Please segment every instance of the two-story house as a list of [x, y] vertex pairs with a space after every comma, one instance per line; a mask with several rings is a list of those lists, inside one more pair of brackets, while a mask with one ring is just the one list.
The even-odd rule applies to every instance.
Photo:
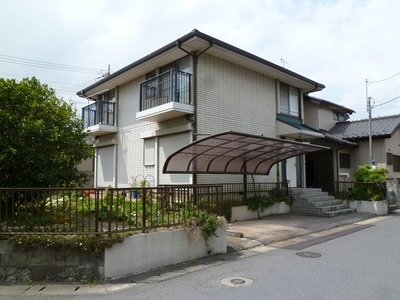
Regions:
[[[236, 175], [200, 174], [171, 174], [163, 173], [163, 166], [168, 157], [173, 153], [192, 142], [228, 130], [267, 137], [285, 139], [289, 141], [308, 142], [324, 136], [321, 132], [303, 124], [305, 113], [304, 95], [324, 89], [324, 85], [300, 75], [196, 30], [189, 33], [78, 92], [79, 96], [94, 101], [91, 105], [83, 108], [83, 117], [87, 127], [95, 138], [94, 187], [125, 187], [130, 185], [133, 178], [140, 176], [152, 180], [154, 185], [171, 184], [242, 182], [243, 176]], [[305, 160], [303, 154], [279, 164], [281, 180], [287, 179], [291, 181], [291, 186], [305, 186]], [[276, 167], [270, 171], [268, 176], [255, 176], [256, 181], [276, 181]]]
[[324, 138], [315, 139], [313, 143], [325, 146], [331, 148], [313, 153], [306, 154], [306, 187], [325, 187], [332, 184], [335, 181], [339, 181], [345, 179], [339, 175], [347, 174], [350, 170], [343, 170], [342, 166], [347, 155], [349, 153], [358, 147], [358, 143], [343, 138], [330, 133], [330, 129], [334, 127], [339, 122], [347, 122], [354, 111], [351, 109], [326, 100], [307, 95], [304, 98], [304, 123], [313, 128], [318, 130], [324, 134]]

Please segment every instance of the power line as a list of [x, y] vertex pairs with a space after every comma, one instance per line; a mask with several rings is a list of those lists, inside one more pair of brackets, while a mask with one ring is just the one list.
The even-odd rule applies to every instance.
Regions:
[[378, 107], [391, 102], [396, 100], [400, 98], [400, 96], [397, 97], [390, 100], [377, 105], [374, 105], [374, 107]]
[[387, 80], [397, 76], [400, 75], [400, 71], [399, 73], [397, 73], [387, 78], [377, 81], [371, 81], [370, 84], [375, 83], [379, 83]]
[[27, 59], [8, 55], [0, 54], [0, 61], [16, 64], [31, 66], [49, 69], [64, 71], [83, 73], [96, 74], [100, 74], [107, 71], [106, 70], [90, 68], [82, 67], [67, 65], [53, 63], [36, 60]]
[[61, 54], [44, 50], [39, 49], [25, 46], [20, 45], [7, 42], [1, 41], [0, 42], [1, 43], [6, 44], [14, 46], [19, 47], [36, 51], [40, 52], [47, 53], [59, 56], [67, 57], [79, 60], [81, 60], [96, 63], [100, 63], [98, 62], [86, 59], [76, 57], [63, 54]]

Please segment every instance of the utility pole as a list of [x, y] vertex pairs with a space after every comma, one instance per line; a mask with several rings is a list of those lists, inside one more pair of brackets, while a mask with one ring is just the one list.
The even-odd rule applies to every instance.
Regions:
[[368, 79], [366, 79], [366, 94], [367, 110], [369, 117], [369, 151], [370, 161], [370, 165], [373, 166], [375, 165], [373, 158], [372, 147], [372, 119], [371, 121], [372, 115], [372, 110], [371, 101], [371, 97], [368, 96]]

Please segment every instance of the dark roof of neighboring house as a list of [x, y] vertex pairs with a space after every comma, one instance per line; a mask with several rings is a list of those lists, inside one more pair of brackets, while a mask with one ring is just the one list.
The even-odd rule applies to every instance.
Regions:
[[355, 111], [351, 109], [346, 107], [329, 101], [319, 98], [312, 96], [307, 95], [303, 98], [306, 100], [309, 100], [314, 102], [318, 102], [322, 104], [325, 104], [329, 106], [334, 110], [339, 110], [337, 111], [345, 113], [350, 114], [355, 113]]
[[318, 139], [316, 143], [317, 144], [327, 145], [330, 143], [333, 143], [345, 146], [352, 147], [356, 147], [359, 145], [356, 143], [342, 138], [336, 137], [338, 136], [333, 135], [328, 132], [324, 130], [321, 130], [325, 136], [325, 140], [329, 143], [325, 143], [326, 142], [322, 139]]
[[[364, 139], [369, 137], [369, 119], [365, 119], [348, 122], [338, 122], [333, 128], [329, 130], [329, 133], [339, 138], [350, 140]], [[371, 125], [372, 129], [371, 132], [372, 137], [388, 138], [391, 137], [400, 126], [400, 115], [389, 116], [376, 118], [371, 119]]]
[[[121, 76], [130, 72], [139, 66], [145, 64], [166, 53], [180, 49], [181, 53], [186, 55], [198, 50], [202, 53], [212, 49], [221, 49], [227, 58], [229, 53], [234, 53], [237, 57], [241, 57], [246, 60], [255, 62], [257, 64], [276, 71], [277, 76], [281, 76], [281, 75], [293, 78], [298, 81], [304, 82], [314, 87], [307, 92], [322, 90], [326, 87], [322, 84], [314, 81], [294, 72], [277, 65], [255, 55], [212, 37], [194, 29], [189, 33], [140, 59], [115, 72], [93, 84], [77, 92], [77, 95], [84, 97], [89, 97], [85, 95], [89, 91], [94, 91], [102, 86], [109, 81], [115, 80]], [[207, 48], [203, 49], [194, 48], [200, 43], [195, 43], [187, 49], [184, 48], [186, 44], [193, 42], [196, 38], [207, 42]]]

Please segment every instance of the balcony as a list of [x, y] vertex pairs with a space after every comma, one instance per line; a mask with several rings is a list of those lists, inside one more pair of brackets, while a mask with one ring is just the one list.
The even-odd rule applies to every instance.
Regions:
[[170, 71], [163, 73], [140, 84], [140, 111], [136, 115], [136, 119], [153, 122], [159, 122], [183, 116], [194, 113], [194, 106], [192, 105], [191, 92], [191, 74], [175, 70], [170, 70]]
[[99, 136], [117, 132], [118, 130], [115, 119], [115, 112], [116, 108], [115, 103], [106, 101], [98, 101], [81, 109], [84, 122], [84, 126], [89, 130], [91, 135]]

